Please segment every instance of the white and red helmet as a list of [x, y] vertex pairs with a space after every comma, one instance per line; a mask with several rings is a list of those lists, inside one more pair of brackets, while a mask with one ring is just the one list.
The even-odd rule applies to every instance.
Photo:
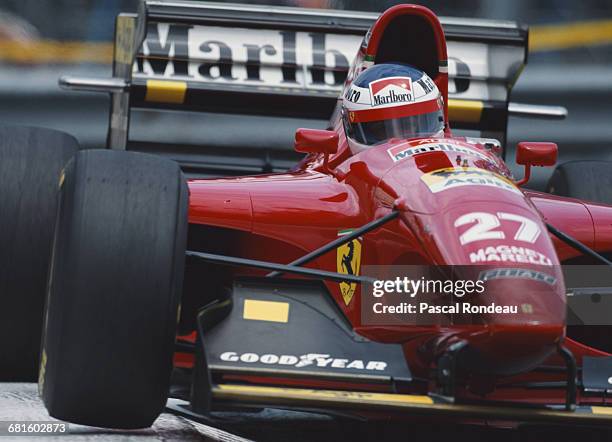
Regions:
[[390, 63], [374, 65], [362, 72], [352, 83], [343, 97], [343, 110], [342, 115], [345, 131], [349, 145], [353, 153], [387, 141], [393, 138], [401, 140], [442, 135], [445, 127], [443, 102], [437, 86], [427, 74], [406, 64]]

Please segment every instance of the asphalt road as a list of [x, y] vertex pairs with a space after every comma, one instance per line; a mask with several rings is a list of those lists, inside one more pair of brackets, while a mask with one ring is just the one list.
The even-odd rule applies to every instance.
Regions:
[[[119, 441], [123, 442], [142, 441], [194, 441], [247, 442], [251, 440], [304, 442], [311, 441], [344, 440], [344, 435], [350, 440], [374, 440], [374, 433], [382, 435], [376, 427], [369, 427], [369, 432], [363, 432], [363, 428], [352, 423], [340, 422], [329, 417], [307, 413], [276, 410], [254, 410], [250, 412], [218, 412], [216, 416], [225, 428], [231, 427], [236, 433], [250, 435], [251, 439], [244, 438], [222, 430], [167, 413], [162, 414], [150, 429], [134, 430], [114, 430], [69, 424], [69, 433], [52, 436], [38, 436], [34, 440], [38, 442], [47, 440], [76, 442], [95, 441]], [[0, 442], [23, 442], [32, 438], [21, 436], [7, 436], [1, 430], [10, 422], [60, 422], [50, 417], [38, 396], [37, 385], [28, 383], [0, 383], [0, 438]]]
[[[375, 421], [366, 421], [326, 416], [305, 412], [265, 409], [245, 411], [228, 411], [215, 413], [216, 422], [228, 432], [167, 413], [162, 414], [151, 428], [139, 430], [113, 430], [70, 424], [68, 434], [35, 437], [9, 436], [0, 432], [0, 442], [23, 442], [27, 440], [41, 441], [119, 441], [123, 442], [142, 441], [205, 441], [240, 442], [252, 440], [281, 442], [366, 441], [384, 442], [411, 441], [443, 442], [482, 441], [508, 442], [575, 441], [612, 441], [612, 429], [591, 429], [573, 426], [549, 427], [537, 426], [521, 427], [517, 429], [495, 427], [482, 423], [476, 425], [456, 424], [439, 420], [419, 423], [413, 421], [380, 419]], [[7, 421], [58, 422], [50, 418], [39, 398], [36, 384], [14, 383], [0, 383], [0, 428], [4, 428]]]
[[[69, 429], [69, 434], [35, 437], [36, 441], [54, 440], [75, 442], [96, 441], [120, 441], [124, 442], [139, 441], [162, 441], [166, 442], [179, 441], [196, 442], [205, 441], [240, 442], [249, 440], [237, 436], [169, 414], [163, 413], [150, 429], [122, 431], [97, 428], [70, 424]], [[52, 421], [38, 396], [36, 384], [14, 383], [0, 383], [0, 423], [8, 421]], [[0, 441], [5, 442], [13, 441], [22, 442], [31, 438], [22, 436], [10, 436], [6, 437], [0, 437]]]

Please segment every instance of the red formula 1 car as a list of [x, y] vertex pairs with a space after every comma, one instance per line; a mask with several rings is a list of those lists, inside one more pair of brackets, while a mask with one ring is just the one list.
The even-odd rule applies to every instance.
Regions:
[[[508, 92], [524, 62], [527, 30], [512, 24], [446, 19], [441, 23], [429, 9], [412, 5], [396, 5], [375, 20], [370, 14], [319, 12], [295, 9], [225, 6], [210, 3], [145, 1], [138, 15], [122, 14], [117, 19], [114, 76], [111, 80], [62, 79], [64, 87], [112, 92], [108, 150], [81, 151], [72, 137], [43, 129], [4, 128], [0, 154], [2, 209], [2, 319], [2, 377], [14, 380], [33, 376], [39, 323], [44, 319], [38, 380], [41, 395], [51, 416], [77, 423], [118, 428], [149, 427], [166, 405], [171, 374], [191, 373], [188, 391], [167, 405], [175, 412], [202, 420], [214, 410], [245, 406], [304, 409], [362, 417], [430, 418], [443, 415], [448, 420], [609, 424], [612, 410], [605, 404], [612, 368], [606, 322], [571, 328], [577, 340], [566, 337], [566, 308], [571, 303], [575, 312], [597, 300], [599, 313], [607, 306], [608, 287], [570, 287], [560, 264], [603, 264], [589, 267], [598, 278], [610, 276], [608, 256], [612, 248], [612, 206], [520, 189], [532, 166], [553, 166], [558, 148], [552, 143], [520, 143], [516, 160], [525, 167], [525, 178], [516, 182], [504, 162], [504, 130], [509, 112], [542, 113], [543, 109], [508, 104]], [[178, 143], [168, 151], [160, 140], [131, 141], [130, 110], [237, 112], [308, 117], [332, 113], [328, 129], [298, 129], [294, 149], [308, 155], [289, 171], [273, 173], [280, 161], [272, 153], [262, 164], [270, 174], [185, 180], [178, 163], [161, 157], [169, 152], [189, 174], [200, 175], [231, 167], [245, 171], [256, 161], [243, 151], [191, 150]], [[351, 151], [343, 124], [342, 101], [360, 74], [388, 62], [406, 63], [426, 73], [440, 92], [444, 128], [438, 135], [407, 139], [393, 138], [358, 152]], [[476, 312], [466, 322], [445, 310], [424, 324], [373, 323], [367, 313], [374, 308], [367, 287], [376, 281], [366, 267], [416, 266], [474, 266], [489, 271], [489, 302], [519, 308], [512, 316]], [[343, 49], [358, 50], [345, 81]], [[502, 139], [459, 135], [450, 130], [452, 125]], [[157, 121], [147, 114], [138, 120], [152, 131]], [[311, 45], [311, 62], [304, 62], [304, 41]], [[352, 44], [368, 30], [358, 47]]]

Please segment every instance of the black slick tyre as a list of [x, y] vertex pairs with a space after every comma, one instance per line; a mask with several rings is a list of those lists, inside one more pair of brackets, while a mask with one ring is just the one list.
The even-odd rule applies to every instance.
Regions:
[[2, 126], [0, 130], [0, 381], [35, 381], [37, 376], [46, 282], [57, 206], [58, 181], [63, 167], [79, 149], [76, 139], [65, 133], [43, 128]]
[[612, 205], [612, 162], [608, 161], [570, 161], [557, 166], [547, 184], [546, 191], [556, 195], [570, 197], [588, 201], [603, 203]]
[[163, 409], [167, 400], [184, 267], [187, 228], [188, 192], [184, 178], [177, 164], [156, 156], [124, 151], [96, 150], [80, 152], [66, 167], [61, 192], [50, 273], [39, 381], [39, 390], [50, 415], [56, 418], [85, 425], [115, 428], [141, 428], [150, 426]]

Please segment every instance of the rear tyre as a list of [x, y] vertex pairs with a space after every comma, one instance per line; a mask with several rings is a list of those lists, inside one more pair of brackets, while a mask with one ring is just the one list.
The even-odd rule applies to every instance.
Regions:
[[58, 180], [63, 167], [79, 148], [76, 138], [64, 133], [47, 129], [27, 127], [0, 127], [0, 381], [36, 381], [43, 314], [44, 298], [57, 204]]
[[[612, 205], [612, 161], [570, 161], [558, 166], [549, 180], [547, 187], [548, 192], [556, 195], [577, 198], [583, 200], [604, 203]], [[611, 338], [612, 326], [598, 325], [567, 326], [567, 336], [579, 342], [607, 352], [612, 352], [612, 342]], [[610, 260], [609, 254], [604, 254]]]
[[608, 161], [570, 161], [557, 166], [548, 182], [546, 190], [551, 194], [575, 198], [583, 200], [598, 202], [612, 205], [612, 162]]
[[132, 152], [100, 150], [80, 152], [67, 166], [62, 188], [51, 265], [39, 381], [40, 393], [51, 416], [74, 423], [113, 428], [141, 428], [150, 426], [161, 412], [167, 400], [183, 274], [187, 227], [188, 192], [184, 178], [176, 163], [154, 156]]

